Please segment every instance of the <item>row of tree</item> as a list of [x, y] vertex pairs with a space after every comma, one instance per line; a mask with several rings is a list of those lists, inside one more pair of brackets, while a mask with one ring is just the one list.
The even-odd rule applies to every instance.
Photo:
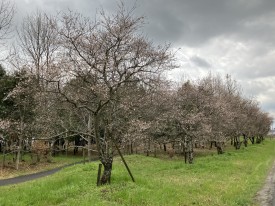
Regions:
[[267, 133], [272, 120], [266, 113], [262, 112], [258, 104], [253, 100], [243, 97], [238, 86], [229, 76], [223, 78], [211, 75], [195, 82], [187, 81], [178, 86], [173, 85], [165, 79], [163, 73], [176, 67], [174, 56], [169, 45], [160, 46], [154, 44], [145, 37], [140, 30], [143, 23], [143, 17], [136, 17], [133, 13], [134, 9], [127, 10], [121, 2], [116, 13], [108, 16], [103, 10], [97, 19], [86, 18], [79, 14], [71, 11], [52, 16], [38, 12], [25, 18], [18, 32], [18, 42], [9, 58], [11, 65], [18, 71], [9, 75], [1, 68], [0, 84], [0, 92], [1, 102], [0, 121], [3, 137], [7, 139], [14, 138], [17, 143], [17, 162], [19, 162], [24, 140], [29, 138], [34, 139], [49, 138], [68, 131], [73, 131], [85, 136], [88, 143], [88, 156], [91, 160], [91, 143], [95, 141], [99, 158], [105, 168], [100, 183], [104, 184], [110, 181], [114, 152], [121, 145], [138, 145], [142, 143], [166, 144], [172, 142], [180, 145], [189, 163], [193, 163], [193, 143], [204, 145], [208, 142], [214, 142], [221, 154], [223, 150], [223, 144], [231, 138], [238, 149], [241, 143], [240, 136], [244, 137], [245, 146], [249, 138], [254, 143], [255, 137], [259, 143]]

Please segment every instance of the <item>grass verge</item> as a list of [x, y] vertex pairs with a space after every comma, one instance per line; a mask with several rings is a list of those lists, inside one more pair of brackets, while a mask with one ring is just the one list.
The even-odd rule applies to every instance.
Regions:
[[[76, 162], [82, 161], [83, 159], [82, 157], [76, 156], [67, 156], [63, 155], [52, 157], [51, 162], [43, 161], [42, 161], [36, 164], [31, 164], [31, 160], [29, 155], [25, 155], [24, 157], [24, 161], [20, 162], [19, 170], [15, 170], [14, 167], [14, 163], [10, 159], [12, 159], [12, 157], [7, 158], [9, 161], [6, 161], [11, 164], [3, 168], [0, 165], [0, 179], [12, 178], [17, 176], [29, 174], [52, 169], [58, 167]], [[2, 157], [0, 154], [0, 159], [2, 159]], [[0, 163], [2, 164], [1, 160]], [[1, 206], [1, 202], [0, 205]]]
[[119, 157], [114, 160], [112, 179], [112, 184], [100, 187], [96, 187], [96, 178], [98, 162], [82, 165], [76, 165], [65, 169], [51, 176], [29, 182], [11, 186], [0, 187], [0, 205], [113, 205], [177, 205], [188, 206], [193, 205], [226, 206], [241, 205], [245, 206], [250, 205], [257, 205], [254, 201], [254, 197], [256, 193], [261, 187], [274, 160], [275, 154], [275, 141], [267, 140], [262, 144], [258, 145], [251, 145], [247, 148], [243, 148], [237, 151], [229, 151], [222, 155], [211, 155], [203, 157], [198, 157], [192, 165], [184, 164], [182, 160], [159, 159], [157, 158], [134, 155], [125, 157], [136, 179], [136, 183], [132, 183]]

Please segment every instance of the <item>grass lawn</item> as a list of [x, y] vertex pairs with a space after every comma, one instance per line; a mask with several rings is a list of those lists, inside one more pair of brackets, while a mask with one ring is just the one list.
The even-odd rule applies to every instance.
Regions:
[[119, 156], [114, 161], [111, 185], [96, 187], [96, 179], [98, 162], [82, 165], [76, 165], [65, 169], [53, 175], [30, 182], [10, 186], [0, 187], [0, 205], [79, 205], [170, 205], [183, 205], [190, 206], [195, 205], [210, 206], [257, 205], [254, 201], [254, 197], [256, 193], [262, 186], [268, 172], [272, 165], [275, 155], [275, 141], [271, 140], [265, 140], [264, 144], [256, 145], [250, 145], [246, 148], [242, 148], [238, 151], [230, 150], [221, 155], [214, 154], [196, 158], [193, 165], [184, 164], [182, 160], [176, 158], [172, 159], [147, 157], [139, 155], [125, 156], [128, 163], [136, 180], [136, 184], [132, 182]]

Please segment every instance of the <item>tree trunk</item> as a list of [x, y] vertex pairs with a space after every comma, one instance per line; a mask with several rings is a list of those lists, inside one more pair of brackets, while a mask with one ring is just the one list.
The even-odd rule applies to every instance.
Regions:
[[83, 163], [84, 165], [85, 163], [85, 149], [83, 145], [82, 149]]
[[101, 175], [102, 164], [99, 164], [98, 170], [97, 181], [97, 186], [100, 186], [101, 185], [100, 181]]
[[5, 155], [6, 149], [6, 144], [3, 148], [3, 153], [2, 166], [2, 170], [5, 166], [5, 162], [6, 154]]
[[243, 133], [244, 142], [244, 146], [247, 147], [248, 145], [248, 139], [246, 135], [244, 134]]
[[235, 140], [235, 146], [236, 150], [239, 150], [241, 147], [242, 142], [240, 141], [240, 137], [236, 137], [234, 138]]
[[24, 130], [23, 126], [24, 122], [23, 124], [23, 119], [21, 115], [20, 120], [20, 130], [18, 146], [17, 150], [16, 161], [15, 167], [17, 171], [19, 169], [19, 165], [21, 157], [19, 156], [21, 156], [21, 152], [23, 137], [23, 128]]
[[58, 144], [58, 148], [59, 146], [58, 151], [58, 155], [63, 152], [62, 142], [60, 138], [59, 137]]
[[17, 147], [16, 162], [15, 167], [17, 171], [19, 168], [20, 158], [21, 154], [22, 140], [21, 136], [19, 139], [18, 147]]
[[217, 147], [216, 142], [216, 141], [210, 141], [210, 148], [209, 149], [211, 150], [213, 146], [213, 143], [215, 147]]
[[130, 154], [133, 154], [133, 144], [131, 140], [130, 149]]
[[107, 183], [110, 184], [111, 180], [111, 176], [112, 168], [113, 158], [111, 157], [103, 157], [101, 160], [102, 163], [104, 167], [104, 169], [101, 179], [101, 181], [100, 181], [102, 185], [107, 184]]
[[54, 147], [55, 143], [55, 141], [53, 138], [50, 144], [51, 150], [51, 155], [54, 156], [55, 156], [55, 147], [54, 149], [55, 145]]
[[154, 157], [157, 157], [157, 146], [155, 142], [154, 145]]
[[[91, 146], [91, 137], [92, 136], [88, 136], [88, 149], [87, 147], [88, 153], [88, 161], [90, 162], [92, 161]], [[91, 135], [92, 132], [91, 123], [92, 120], [91, 113], [89, 113], [88, 126], [88, 133]]]
[[255, 142], [255, 137], [254, 136], [249, 138], [252, 144], [256, 143]]
[[256, 143], [259, 144], [262, 142], [263, 138], [259, 136], [257, 136], [256, 139]]
[[[100, 181], [102, 185], [109, 183], [110, 183], [111, 177], [112, 168], [113, 158], [112, 152], [108, 149], [108, 144], [105, 140], [100, 137], [99, 128], [99, 116], [100, 114], [96, 113], [98, 114], [94, 114], [94, 128], [96, 143], [97, 149], [99, 156], [99, 158], [104, 168], [104, 170]], [[105, 134], [106, 136], [106, 133]]]
[[163, 145], [164, 146], [164, 150], [166, 153], [167, 150], [165, 142]]
[[189, 164], [192, 164], [193, 162], [193, 146], [192, 137], [188, 137], [186, 138], [185, 149], [185, 163], [187, 163], [187, 160]]
[[216, 143], [217, 153], [219, 154], [223, 154], [223, 146], [222, 148], [223, 144], [224, 143], [218, 142]]
[[150, 138], [148, 138], [147, 151], [145, 152], [147, 152], [146, 156], [149, 156], [150, 150]]
[[68, 150], [69, 142], [67, 138], [67, 132], [66, 135], [65, 146], [65, 150], [66, 158], [68, 155]]

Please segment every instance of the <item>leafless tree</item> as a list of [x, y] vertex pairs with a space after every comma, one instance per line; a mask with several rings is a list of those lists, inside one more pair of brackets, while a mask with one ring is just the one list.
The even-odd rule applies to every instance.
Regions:
[[11, 1], [7, 0], [2, 0], [0, 3], [0, 40], [4, 40], [10, 37], [11, 36], [9, 36], [11, 32], [12, 22], [14, 16], [15, 8], [14, 10], [14, 5]]
[[34, 106], [35, 104], [34, 99], [33, 82], [32, 77], [22, 70], [20, 73], [15, 74], [15, 78], [17, 78], [17, 83], [14, 89], [8, 93], [4, 100], [12, 100], [14, 109], [9, 116], [11, 123], [13, 127], [13, 134], [16, 134], [16, 162], [15, 167], [18, 171], [19, 167], [19, 163], [21, 158], [21, 154], [23, 149], [23, 142], [29, 135], [32, 129], [32, 125], [34, 118]]
[[[131, 106], [123, 103], [124, 98], [127, 97], [127, 92], [123, 92], [127, 87], [130, 91], [132, 83], [151, 86], [158, 77], [161, 72], [174, 66], [172, 64], [173, 59], [172, 55], [169, 51], [169, 46], [155, 46], [140, 33], [138, 32], [143, 23], [143, 17], [134, 18], [133, 10], [127, 11], [122, 3], [119, 8], [116, 14], [108, 16], [102, 10], [99, 21], [94, 22], [77, 14], [71, 12], [63, 15], [62, 20], [62, 25], [59, 30], [60, 40], [64, 53], [62, 62], [60, 62], [60, 66], [63, 70], [65, 75], [59, 80], [59, 91], [67, 101], [79, 108], [86, 110], [89, 115], [91, 124], [90, 132], [94, 134], [96, 141], [100, 159], [104, 167], [104, 172], [101, 179], [102, 185], [110, 181], [113, 157], [112, 146], [118, 138], [119, 128], [114, 126], [123, 110], [127, 110]], [[70, 93], [66, 93], [61, 87], [65, 84], [73, 88]]]
[[56, 74], [56, 68], [54, 65], [57, 54], [59, 44], [57, 40], [58, 40], [56, 28], [56, 18], [41, 12], [37, 12], [24, 18], [21, 26], [18, 31], [19, 43], [21, 49], [18, 54], [21, 60], [20, 65], [28, 68], [32, 74], [36, 75], [36, 77], [41, 85], [46, 80], [52, 80]]

